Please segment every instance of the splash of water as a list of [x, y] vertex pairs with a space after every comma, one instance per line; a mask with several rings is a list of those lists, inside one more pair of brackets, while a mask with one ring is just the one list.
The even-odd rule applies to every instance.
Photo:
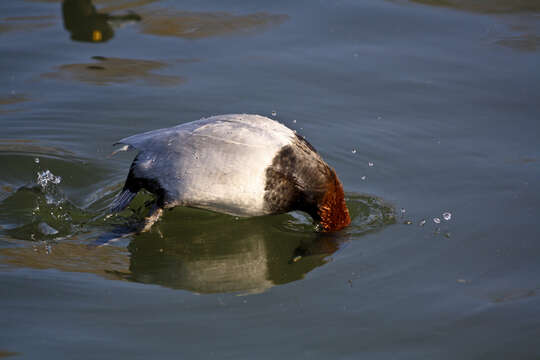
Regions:
[[452, 217], [452, 214], [449, 212], [444, 212], [442, 215], [445, 221], [450, 221]]
[[47, 169], [47, 170], [40, 172], [37, 173], [37, 183], [44, 189], [50, 184], [59, 185], [62, 180], [63, 179], [59, 176], [55, 176], [51, 171]]

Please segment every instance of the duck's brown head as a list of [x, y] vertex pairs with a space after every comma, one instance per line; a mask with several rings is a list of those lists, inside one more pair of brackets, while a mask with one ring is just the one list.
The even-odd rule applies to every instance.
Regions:
[[317, 204], [317, 213], [319, 220], [321, 229], [326, 232], [337, 231], [349, 225], [351, 221], [348, 209], [346, 203], [342, 185], [333, 169], [330, 169], [330, 173], [328, 176], [328, 181], [326, 185], [326, 191]]

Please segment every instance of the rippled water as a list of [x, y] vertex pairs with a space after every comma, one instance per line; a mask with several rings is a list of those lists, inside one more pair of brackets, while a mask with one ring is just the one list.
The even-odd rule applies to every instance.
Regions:
[[[306, 358], [445, 359], [468, 358], [540, 358], [539, 215], [540, 17], [538, 1], [450, 1], [422, 0], [286, 2], [180, 2], [161, 0], [35, 0], [0, 3], [0, 126], [0, 357], [29, 358]], [[111, 155], [113, 142], [128, 135], [224, 113], [256, 113], [275, 118], [305, 136], [337, 171], [343, 183], [353, 221], [350, 227], [336, 234], [318, 233], [304, 213], [243, 219], [191, 208], [173, 208], [148, 234], [131, 234], [148, 210], [149, 194], [139, 194], [130, 208], [110, 218], [104, 210], [122, 186], [134, 153]]]

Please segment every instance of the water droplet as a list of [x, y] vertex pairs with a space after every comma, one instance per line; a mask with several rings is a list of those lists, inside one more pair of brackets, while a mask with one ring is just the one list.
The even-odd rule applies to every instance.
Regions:
[[374, 165], [374, 163], [372, 162], [368, 162], [368, 166], [371, 167], [375, 166]]
[[419, 226], [424, 226], [426, 224], [426, 220], [424, 219], [423, 219], [419, 222]]
[[60, 183], [62, 179], [60, 176], [55, 176], [50, 170], [46, 170], [42, 172], [38, 172], [38, 174], [37, 183], [43, 188], [44, 188], [50, 183], [54, 184], [58, 184]]
[[361, 179], [361, 180], [365, 180], [368, 178], [366, 176], [362, 176]]
[[40, 160], [37, 156], [34, 160], [35, 163], [38, 164], [39, 164]]
[[449, 212], [444, 212], [442, 215], [445, 221], [447, 221], [451, 220], [452, 214]]
[[437, 224], [440, 224], [441, 222], [440, 218], [436, 217], [434, 219], [433, 217], [433, 222]]
[[352, 151], [352, 154], [356, 154], [357, 150], [356, 149], [352, 149], [351, 153]]
[[272, 111], [271, 114], [274, 118], [275, 117], [277, 116], [277, 112], [276, 111]]

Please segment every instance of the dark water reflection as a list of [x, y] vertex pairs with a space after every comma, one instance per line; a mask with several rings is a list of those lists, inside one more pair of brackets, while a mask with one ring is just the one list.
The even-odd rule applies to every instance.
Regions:
[[164, 233], [163, 237], [142, 235], [131, 241], [128, 247], [130, 254], [130, 274], [128, 278], [138, 282], [159, 284], [168, 287], [184, 289], [200, 293], [223, 293], [227, 292], [258, 293], [266, 290], [275, 285], [287, 283], [303, 278], [306, 273], [326, 263], [326, 257], [336, 251], [343, 240], [340, 236], [331, 237], [308, 232], [290, 233], [275, 230], [269, 227], [268, 221], [247, 221], [239, 220], [231, 227], [231, 219], [217, 219], [206, 223], [194, 220], [177, 220], [187, 217], [177, 213], [175, 223], [164, 223], [159, 229]]
[[133, 12], [123, 15], [111, 15], [105, 12], [98, 12], [92, 2], [92, 0], [64, 0], [62, 4], [62, 11], [64, 27], [71, 33], [71, 40], [91, 42], [106, 42], [114, 36], [113, 24], [119, 26], [127, 22], [141, 21], [141, 17], [137, 14]]
[[[384, 206], [378, 199], [367, 196], [356, 196], [350, 202], [353, 206], [353, 226], [347, 231], [334, 234], [315, 233], [311, 225], [299, 214], [295, 218], [288, 215], [250, 219], [238, 219], [191, 209], [177, 209], [167, 215], [158, 230], [162, 234], [141, 234], [128, 244], [131, 259], [128, 279], [139, 282], [160, 284], [168, 287], [185, 289], [199, 293], [221, 293], [228, 292], [259, 293], [273, 286], [298, 280], [317, 267], [325, 264], [330, 256], [351, 238], [351, 231], [364, 232], [379, 230], [395, 221], [392, 208]], [[368, 214], [357, 214], [365, 210]]]

